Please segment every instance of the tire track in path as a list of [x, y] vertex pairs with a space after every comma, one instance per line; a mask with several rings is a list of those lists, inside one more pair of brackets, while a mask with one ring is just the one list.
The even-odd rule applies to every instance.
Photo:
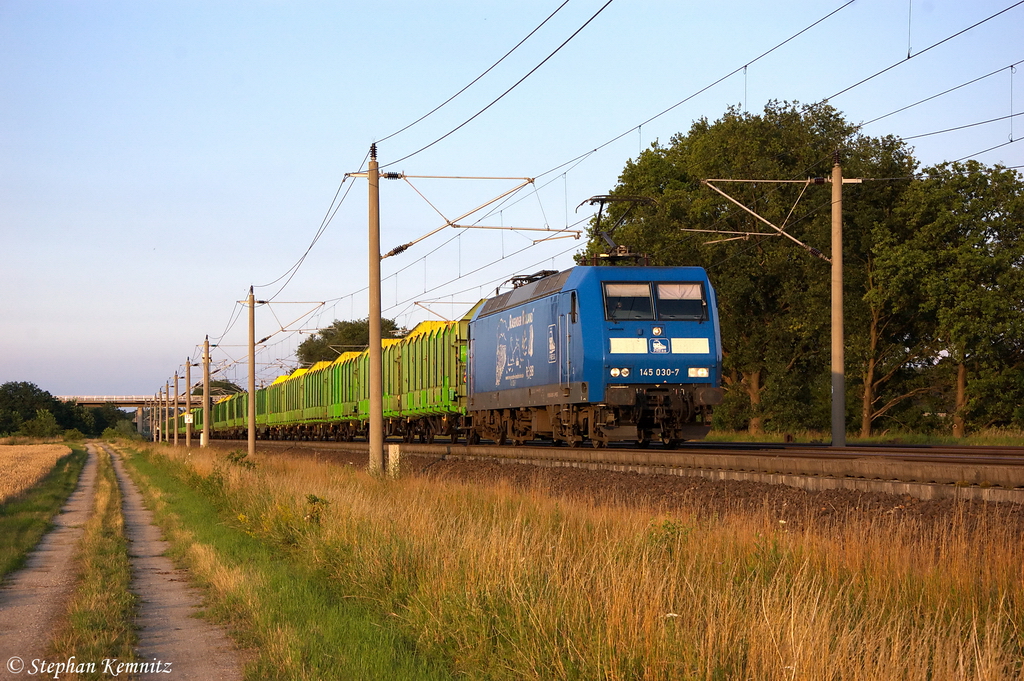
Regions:
[[87, 461], [75, 490], [53, 520], [54, 529], [47, 533], [28, 557], [25, 566], [13, 573], [0, 590], [0, 679], [22, 679], [21, 663], [27, 671], [33, 660], [42, 659], [49, 644], [54, 626], [63, 613], [75, 583], [77, 574], [74, 559], [84, 526], [92, 511], [97, 470], [97, 456], [94, 444], [89, 444]]
[[161, 531], [153, 522], [153, 515], [143, 504], [142, 496], [132, 479], [126, 475], [120, 456], [110, 448], [104, 446], [111, 456], [122, 494], [122, 509], [132, 565], [132, 591], [141, 597], [137, 618], [139, 642], [137, 650], [141, 663], [157, 661], [170, 664], [171, 673], [150, 677], [170, 681], [197, 679], [227, 681], [242, 681], [242, 660], [231, 640], [220, 627], [196, 617], [201, 601], [200, 592], [188, 586], [186, 571], [176, 569], [171, 560], [164, 555], [170, 545], [161, 538]]

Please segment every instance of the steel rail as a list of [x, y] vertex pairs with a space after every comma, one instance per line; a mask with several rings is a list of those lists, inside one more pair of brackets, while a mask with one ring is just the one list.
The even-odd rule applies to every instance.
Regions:
[[[403, 443], [389, 442], [399, 446], [401, 455], [456, 460], [485, 460], [513, 463], [727, 479], [752, 480], [813, 490], [843, 488], [916, 496], [923, 499], [954, 498], [1024, 503], [1024, 447], [935, 447], [876, 445], [836, 448], [808, 445], [733, 443], [692, 443], [673, 450], [654, 447], [646, 449], [533, 446], [513, 446]], [[366, 452], [365, 442], [279, 441], [260, 441], [260, 448]]]

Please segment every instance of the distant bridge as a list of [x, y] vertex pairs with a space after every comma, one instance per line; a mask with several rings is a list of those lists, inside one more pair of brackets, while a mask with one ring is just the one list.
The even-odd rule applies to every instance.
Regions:
[[[83, 406], [98, 406], [110, 404], [120, 407], [149, 407], [155, 400], [155, 395], [144, 396], [129, 395], [127, 396], [56, 396], [55, 399], [65, 402], [74, 402]], [[202, 395], [191, 395], [191, 400], [194, 406], [201, 407]], [[224, 397], [227, 393], [218, 393], [211, 390], [211, 400], [215, 402]], [[187, 395], [183, 393], [178, 396], [179, 406], [184, 406]], [[173, 395], [169, 399], [173, 404]]]
[[107, 404], [112, 404], [119, 407], [128, 407], [147, 406], [154, 401], [155, 397], [152, 394], [147, 396], [56, 396], [56, 399], [65, 402], [75, 402], [80, 405], [87, 406], [97, 406]]

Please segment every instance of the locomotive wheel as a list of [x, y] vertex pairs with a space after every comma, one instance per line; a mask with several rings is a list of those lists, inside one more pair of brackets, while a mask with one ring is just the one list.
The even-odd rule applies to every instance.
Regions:
[[662, 436], [662, 442], [664, 449], [674, 449], [678, 446], [679, 441], [670, 437]]

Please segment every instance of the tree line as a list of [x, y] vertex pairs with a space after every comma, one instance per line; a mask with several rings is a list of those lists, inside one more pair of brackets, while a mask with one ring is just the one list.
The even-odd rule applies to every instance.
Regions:
[[[877, 430], [951, 431], [958, 437], [971, 428], [1024, 426], [1024, 184], [1018, 171], [968, 160], [921, 168], [910, 147], [897, 136], [867, 137], [831, 106], [770, 102], [759, 115], [730, 108], [717, 122], [700, 119], [665, 145], [656, 143], [626, 164], [611, 195], [654, 199], [648, 204], [608, 204], [608, 225], [624, 217], [614, 239], [650, 256], [651, 265], [699, 265], [707, 268], [718, 295], [723, 340], [725, 401], [715, 414], [715, 426], [753, 431], [827, 430], [830, 422], [830, 266], [701, 183], [704, 179], [791, 180], [829, 176], [837, 149], [845, 178], [864, 178], [863, 184], [846, 184], [843, 191], [844, 306], [848, 427], [867, 437]], [[742, 204], [805, 244], [830, 257], [831, 205], [830, 186], [762, 183], [719, 184]], [[592, 228], [586, 256], [608, 248]]]
[[0, 436], [20, 435], [30, 437], [52, 437], [59, 436], [86, 437], [101, 437], [109, 428], [123, 437], [135, 435], [135, 426], [125, 412], [113, 405], [104, 405], [96, 407], [88, 407], [58, 400], [48, 392], [29, 382], [6, 382], [0, 386]]

